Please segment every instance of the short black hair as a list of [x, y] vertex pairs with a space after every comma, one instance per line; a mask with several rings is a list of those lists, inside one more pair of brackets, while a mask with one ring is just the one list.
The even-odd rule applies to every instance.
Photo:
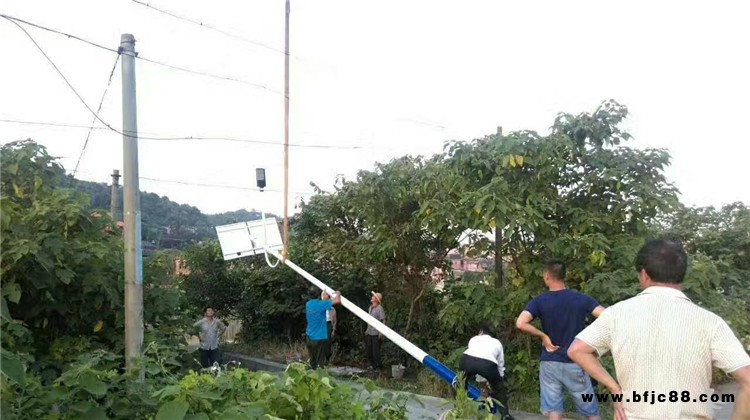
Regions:
[[492, 329], [492, 328], [489, 323], [483, 322], [485, 323], [480, 323], [477, 327], [477, 331], [490, 336], [494, 336]]
[[312, 286], [308, 288], [308, 297], [311, 299], [320, 299], [321, 297], [321, 293], [320, 289]]
[[679, 284], [683, 282], [687, 269], [687, 255], [681, 244], [673, 241], [661, 240], [652, 240], [647, 242], [639, 251], [636, 257], [635, 263], [635, 267], [638, 272], [644, 270], [654, 282], [664, 283]]
[[209, 306], [205, 306], [203, 310], [203, 314], [205, 314], [209, 308], [210, 309], [214, 310], [214, 312], [216, 312], [215, 308], [211, 307], [213, 306], [207, 305]]
[[544, 270], [550, 274], [555, 279], [564, 281], [566, 277], [566, 268], [565, 264], [562, 260], [558, 259], [550, 259], [545, 262], [544, 266]]

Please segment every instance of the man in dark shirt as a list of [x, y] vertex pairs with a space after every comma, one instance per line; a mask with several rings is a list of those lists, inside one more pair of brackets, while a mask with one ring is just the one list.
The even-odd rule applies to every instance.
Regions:
[[[533, 299], [526, 307], [517, 320], [517, 328], [542, 340], [540, 371], [541, 409], [543, 414], [548, 415], [550, 419], [562, 419], [564, 398], [564, 390], [568, 391], [573, 398], [578, 412], [590, 420], [599, 419], [598, 406], [595, 398], [590, 402], [584, 402], [581, 395], [594, 393], [589, 375], [567, 356], [567, 351], [577, 334], [585, 328], [586, 317], [590, 314], [597, 318], [604, 309], [595, 299], [579, 292], [567, 289], [565, 283], [566, 268], [561, 260], [550, 260], [545, 264], [544, 281], [549, 291]], [[538, 330], [531, 323], [534, 318], [541, 318], [542, 331]]]

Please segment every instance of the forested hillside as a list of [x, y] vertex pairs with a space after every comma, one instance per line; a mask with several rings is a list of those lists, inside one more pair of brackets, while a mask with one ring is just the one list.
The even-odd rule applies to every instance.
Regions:
[[[216, 238], [214, 227], [218, 225], [260, 219], [262, 214], [258, 211], [249, 211], [242, 209], [230, 212], [206, 215], [197, 208], [186, 204], [181, 204], [171, 201], [168, 197], [141, 191], [142, 235], [144, 251], [149, 252], [161, 249], [182, 249], [201, 240]], [[108, 184], [85, 181], [69, 178], [69, 182], [75, 189], [88, 195], [91, 199], [91, 208], [110, 210], [111, 188]], [[118, 220], [122, 220], [123, 189], [120, 187]], [[267, 217], [276, 217], [272, 213]]]

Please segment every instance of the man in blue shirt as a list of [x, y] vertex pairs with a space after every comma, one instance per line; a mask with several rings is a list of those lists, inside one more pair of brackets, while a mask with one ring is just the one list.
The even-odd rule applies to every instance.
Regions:
[[[561, 260], [551, 260], [545, 263], [544, 281], [549, 291], [533, 299], [526, 307], [517, 320], [517, 328], [542, 340], [540, 371], [541, 409], [543, 414], [548, 415], [551, 420], [562, 419], [564, 398], [564, 390], [568, 391], [574, 399], [577, 412], [591, 420], [599, 420], [598, 405], [595, 398], [590, 402], [584, 402], [581, 395], [594, 393], [592, 383], [587, 373], [567, 356], [567, 350], [574, 340], [576, 335], [585, 328], [586, 319], [590, 314], [597, 318], [604, 309], [595, 299], [582, 293], [567, 289], [565, 283], [566, 268]], [[542, 331], [538, 330], [531, 323], [534, 318], [541, 318]]]
[[307, 346], [310, 359], [310, 364], [313, 369], [326, 366], [327, 360], [327, 347], [328, 333], [326, 317], [326, 311], [332, 308], [334, 304], [340, 304], [340, 292], [336, 291], [333, 296], [333, 300], [321, 300], [318, 289], [312, 287], [309, 291], [310, 300], [306, 304], [306, 317], [307, 321], [306, 336]]

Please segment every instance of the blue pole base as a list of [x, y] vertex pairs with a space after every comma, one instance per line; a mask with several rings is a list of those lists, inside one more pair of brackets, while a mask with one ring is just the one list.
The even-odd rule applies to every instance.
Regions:
[[[423, 359], [423, 364], [434, 372], [454, 388], [458, 386], [458, 381], [457, 374], [441, 363], [429, 355]], [[477, 388], [471, 385], [468, 386], [467, 392], [470, 398], [478, 401], [481, 397], [481, 391]]]

